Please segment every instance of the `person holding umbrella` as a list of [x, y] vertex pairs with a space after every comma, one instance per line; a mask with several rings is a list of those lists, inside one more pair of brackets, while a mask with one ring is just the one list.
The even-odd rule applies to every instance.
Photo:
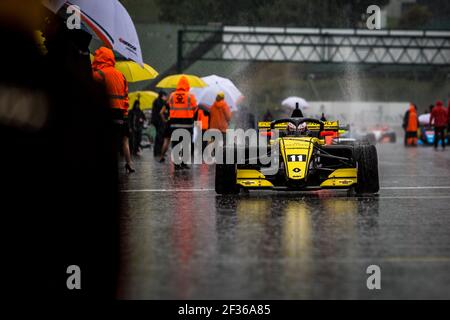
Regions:
[[[160, 114], [164, 122], [167, 122], [168, 128], [165, 133], [165, 138], [161, 154], [160, 162], [164, 162], [164, 156], [168, 149], [171, 137], [174, 130], [183, 129], [190, 131], [192, 137], [193, 132], [194, 122], [194, 116], [197, 109], [197, 102], [194, 94], [190, 93], [190, 86], [188, 78], [184, 75], [179, 78], [176, 90], [170, 94], [168, 105], [169, 105], [169, 120], [165, 116], [168, 108], [165, 106], [161, 109]], [[175, 170], [188, 168], [187, 164], [183, 162], [180, 164], [175, 164]], [[177, 157], [182, 157], [180, 153]], [[172, 147], [176, 146], [174, 143]]]
[[[108, 97], [102, 87], [93, 81], [89, 57], [85, 55], [85, 42], [72, 37], [78, 33], [68, 29], [61, 18], [42, 8], [39, 0], [0, 0], [0, 37], [9, 48], [1, 47], [0, 58], [4, 62], [0, 76], [1, 89], [0, 110], [0, 144], [4, 153], [0, 159], [2, 190], [1, 208], [4, 228], [2, 232], [2, 271], [7, 275], [2, 282], [2, 288], [15, 297], [27, 292], [30, 296], [52, 299], [108, 300], [117, 297], [118, 276], [120, 258], [119, 191], [116, 160], [113, 143], [112, 123], [109, 119], [110, 110]], [[73, 262], [81, 268], [82, 290], [67, 290], [65, 271]], [[39, 27], [43, 33], [46, 52], [39, 51], [32, 35]], [[29, 271], [30, 261], [34, 261], [32, 271], [39, 275], [30, 287], [29, 278], [22, 276]]]
[[210, 109], [210, 129], [216, 129], [220, 131], [223, 135], [223, 140], [225, 144], [226, 131], [231, 120], [231, 112], [229, 107], [225, 100], [225, 96], [224, 92], [219, 92], [216, 97], [216, 100]]
[[117, 135], [120, 141], [126, 162], [125, 169], [128, 173], [132, 173], [136, 170], [133, 168], [129, 144], [130, 131], [127, 120], [129, 103], [128, 98], [128, 83], [123, 74], [114, 68], [116, 62], [113, 51], [110, 48], [102, 47], [96, 51], [92, 66], [93, 70], [93, 78], [98, 82], [103, 83], [110, 100], [110, 104], [112, 112]]

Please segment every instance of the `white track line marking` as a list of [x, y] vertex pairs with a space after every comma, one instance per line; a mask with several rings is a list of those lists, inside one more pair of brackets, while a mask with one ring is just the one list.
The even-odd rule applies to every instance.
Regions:
[[[179, 189], [181, 190], [173, 189], [156, 189], [154, 190], [148, 189], [146, 190], [122, 190], [121, 193], [125, 193], [129, 194], [136, 193], [166, 193], [183, 192], [187, 193], [192, 192], [206, 192], [204, 191], [211, 192], [215, 190], [210, 189]], [[384, 196], [383, 195], [379, 196], [374, 198], [378, 200], [384, 199], [385, 200], [413, 199], [417, 200], [424, 199], [450, 199], [450, 195], [448, 196]], [[368, 196], [356, 196], [354, 197], [347, 197], [345, 198], [349, 200], [363, 199], [362, 198], [372, 199], [375, 197]], [[341, 197], [337, 197], [337, 199], [342, 198], [346, 197]]]
[[382, 261], [389, 262], [450, 262], [450, 257], [444, 256], [439, 256], [421, 257], [417, 256], [419, 257], [386, 257], [381, 259]]
[[[187, 193], [192, 192], [211, 192], [215, 189], [142, 189], [140, 190], [121, 190], [120, 193], [166, 193], [183, 192]], [[414, 196], [416, 195], [410, 196], [385, 196], [381, 195], [375, 198], [378, 199], [450, 199], [450, 195], [448, 196]], [[357, 196], [353, 197], [348, 197], [347, 199], [358, 199], [365, 198], [372, 199], [375, 197], [367, 196]]]
[[[382, 195], [377, 198], [379, 199], [450, 199], [450, 195], [448, 196], [382, 196]], [[358, 197], [361, 198], [366, 198], [364, 197]], [[357, 196], [356, 198], [358, 198]], [[369, 198], [368, 196], [367, 198]]]
[[[214, 191], [214, 189], [210, 188], [194, 188], [190, 189], [143, 189], [125, 190], [121, 190], [122, 193], [143, 193], [148, 192], [146, 193], [157, 192], [191, 192], [210, 191]], [[399, 187], [382, 187], [379, 189], [384, 190], [416, 190], [437, 189], [450, 189], [450, 186], [422, 186], [408, 187], [403, 186]], [[386, 198], [388, 197], [384, 197], [382, 198]]]

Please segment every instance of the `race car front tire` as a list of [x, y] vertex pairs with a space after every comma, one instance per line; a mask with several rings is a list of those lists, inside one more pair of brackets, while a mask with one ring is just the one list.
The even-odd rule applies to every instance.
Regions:
[[215, 190], [217, 194], [238, 194], [240, 190], [239, 185], [236, 184], [237, 169], [235, 164], [216, 164], [215, 173]]
[[356, 160], [358, 167], [357, 184], [355, 190], [357, 194], [373, 194], [379, 192], [379, 185], [378, 162], [377, 151], [375, 145], [360, 145], [355, 147], [355, 154]]

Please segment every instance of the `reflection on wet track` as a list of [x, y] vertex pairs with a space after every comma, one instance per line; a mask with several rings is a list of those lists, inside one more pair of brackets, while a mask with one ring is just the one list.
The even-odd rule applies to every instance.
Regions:
[[[123, 298], [154, 299], [273, 299], [434, 298], [450, 298], [450, 213], [448, 209], [450, 197], [450, 154], [426, 148], [404, 150], [400, 145], [380, 145], [379, 149], [381, 184], [383, 188], [377, 197], [351, 197], [345, 191], [287, 192], [255, 191], [234, 196], [217, 196], [213, 190], [213, 168], [205, 165], [195, 166], [190, 171], [174, 172], [170, 165], [155, 163], [149, 153], [137, 161], [138, 175], [122, 176], [122, 269], [119, 296]], [[366, 286], [366, 267], [372, 264], [378, 264], [382, 270], [382, 290], [369, 291]]]

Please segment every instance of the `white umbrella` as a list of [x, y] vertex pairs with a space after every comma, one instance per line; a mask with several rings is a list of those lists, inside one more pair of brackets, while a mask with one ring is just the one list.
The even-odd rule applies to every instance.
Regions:
[[56, 13], [63, 5], [66, 1], [67, 0], [42, 0], [43, 5], [45, 6], [52, 11]]
[[126, 58], [134, 61], [138, 63], [142, 66], [144, 65], [142, 55], [139, 39], [133, 22], [127, 11], [121, 3], [117, 0], [103, 0], [99, 1], [87, 0], [72, 0], [68, 1], [54, 0], [43, 0], [44, 5], [56, 13], [63, 7], [65, 8], [70, 5], [80, 6], [81, 20], [88, 29], [107, 46], [119, 53]]
[[301, 97], [291, 96], [282, 101], [282, 105], [290, 108], [295, 109], [296, 107], [297, 102], [299, 106], [299, 108], [306, 109], [310, 106], [309, 105], [307, 101]]
[[230, 107], [232, 112], [237, 111], [237, 105], [242, 98], [244, 97], [240, 90], [237, 88], [231, 80], [214, 75], [209, 76], [201, 78], [208, 86], [204, 88], [192, 88], [191, 92], [196, 96], [198, 103], [204, 104], [210, 106], [214, 103], [216, 97], [219, 92], [224, 92], [225, 96], [225, 100]]
[[428, 114], [423, 114], [418, 117], [419, 123], [422, 125], [429, 125], [430, 119], [430, 115], [431, 117], [430, 113], [426, 113]]

